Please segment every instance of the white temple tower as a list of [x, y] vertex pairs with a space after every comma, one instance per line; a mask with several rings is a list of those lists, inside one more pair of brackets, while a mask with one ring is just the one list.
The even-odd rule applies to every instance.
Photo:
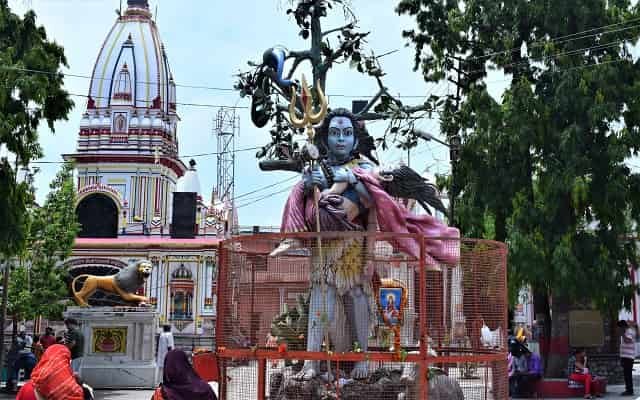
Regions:
[[176, 189], [178, 179], [188, 170], [178, 158], [176, 91], [167, 56], [155, 23], [152, 19], [147, 0], [128, 0], [128, 8], [114, 23], [99, 51], [92, 75], [85, 112], [81, 121], [76, 153], [64, 156], [69, 160], [74, 160], [77, 168], [78, 213], [82, 228], [80, 237], [115, 237], [120, 233], [144, 233], [151, 229], [168, 233], [171, 215], [171, 195]]

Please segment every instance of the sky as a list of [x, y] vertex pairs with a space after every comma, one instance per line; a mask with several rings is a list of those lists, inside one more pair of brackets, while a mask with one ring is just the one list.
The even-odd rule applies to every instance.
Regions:
[[[154, 13], [176, 83], [184, 85], [231, 88], [235, 82], [234, 74], [247, 68], [247, 60], [259, 61], [265, 49], [279, 44], [293, 50], [307, 49], [308, 44], [297, 35], [298, 27], [286, 14], [287, 2], [283, 0], [150, 0], [150, 8]], [[44, 25], [49, 37], [64, 47], [69, 66], [67, 73], [90, 76], [102, 42], [116, 19], [120, 0], [9, 0], [12, 10], [21, 15], [31, 7], [36, 11], [38, 24]], [[352, 0], [361, 31], [370, 31], [367, 47], [379, 54], [397, 50], [394, 54], [381, 58], [382, 66], [387, 75], [383, 81], [393, 94], [427, 97], [430, 93], [445, 94], [452, 89], [445, 83], [437, 85], [425, 83], [420, 73], [413, 71], [413, 50], [401, 36], [401, 31], [412, 24], [411, 18], [398, 16], [394, 11], [394, 0]], [[189, 155], [216, 152], [216, 143], [213, 128], [218, 109], [213, 107], [191, 107], [178, 105], [178, 111], [181, 121], [178, 126], [179, 153], [186, 165]], [[293, 184], [293, 180], [238, 199], [239, 225], [279, 226], [288, 186]], [[330, 71], [326, 89], [331, 107], [349, 107], [353, 99], [366, 99], [374, 95], [377, 88], [375, 82], [343, 64]], [[86, 98], [73, 96], [75, 105], [67, 121], [56, 122], [54, 134], [43, 126], [39, 133], [45, 156], [40, 161], [62, 161], [61, 155], [75, 151], [81, 116], [86, 106]], [[235, 197], [293, 177], [291, 172], [263, 172], [258, 169], [254, 151], [236, 152]], [[416, 171], [446, 174], [449, 170], [448, 149], [434, 142], [422, 142], [411, 152], [410, 163]], [[250, 102], [233, 91], [219, 91], [177, 87], [177, 102], [232, 106], [249, 106]], [[236, 149], [263, 145], [269, 142], [268, 128], [258, 129], [253, 126], [247, 109], [239, 109], [240, 131], [236, 141]], [[196, 157], [204, 199], [208, 199], [216, 180], [216, 156]], [[38, 201], [43, 201], [60, 164], [36, 164], [41, 169], [35, 178]], [[90, 79], [67, 77], [64, 85], [70, 93], [87, 95]], [[407, 160], [406, 152], [394, 148], [378, 154], [382, 162], [390, 165]], [[419, 127], [442, 139], [436, 120], [425, 119], [418, 122]], [[344, 25], [343, 13], [339, 11], [325, 19], [323, 29]], [[386, 126], [383, 122], [369, 124], [369, 131], [375, 137], [381, 136]], [[403, 100], [408, 104], [419, 104], [422, 98]]]

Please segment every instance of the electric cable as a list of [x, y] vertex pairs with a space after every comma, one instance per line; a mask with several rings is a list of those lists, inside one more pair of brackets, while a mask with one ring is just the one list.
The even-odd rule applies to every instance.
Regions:
[[[236, 153], [260, 149], [264, 146], [254, 146], [256, 147], [242, 148], [227, 152], [218, 152], [204, 153], [185, 155], [178, 155], [177, 159], [189, 158], [193, 158], [209, 156], [219, 155], [227, 153]], [[71, 161], [56, 161], [44, 160], [42, 161], [31, 161], [30, 164], [58, 164], [71, 163]]]
[[235, 207], [237, 209], [245, 207], [256, 203], [275, 196], [277, 195], [291, 190], [295, 185], [293, 185], [281, 190], [280, 190], [276, 192], [270, 193], [252, 201], [247, 202], [243, 204], [239, 205]]
[[[607, 25], [590, 29], [572, 34], [561, 36], [547, 40], [534, 42], [526, 44], [527, 49], [539, 47], [551, 44], [560, 44], [595, 36], [608, 34], [628, 30], [640, 26], [640, 25], [636, 25], [615, 30], [595, 33], [590, 35], [582, 36], [576, 38], [570, 39], [569, 38], [602, 29], [640, 21], [640, 18], [636, 18], [628, 21]], [[492, 57], [496, 55], [504, 54], [516, 52], [521, 50], [521, 47], [514, 48], [490, 53], [480, 56], [470, 57], [469, 60], [477, 60]]]
[[[60, 75], [63, 77], [69, 77], [86, 79], [91, 80], [114, 81], [114, 78], [93, 78], [89, 76], [75, 73], [55, 72], [33, 69], [4, 65], [0, 65], [0, 69], [18, 71], [37, 74], [41, 74], [53, 76], [56, 75]], [[176, 87], [193, 88], [210, 90], [215, 91], [222, 91], [232, 93], [238, 91], [234, 88], [228, 88], [209, 86], [175, 84]], [[365, 97], [371, 97], [371, 95], [360, 95], [340, 93], [328, 93], [327, 96], [336, 97], [356, 98]], [[158, 83], [141, 81], [142, 82], [136, 82], [136, 85], [156, 86], [160, 86]], [[421, 98], [425, 95], [398, 95], [397, 98]], [[98, 99], [109, 99], [109, 97], [99, 96], [91, 98]], [[73, 94], [77, 96], [89, 97], [89, 95]], [[149, 103], [153, 101], [142, 100], [135, 100], [139, 102], [142, 101]], [[192, 105], [187, 103], [175, 103], [182, 105]], [[196, 103], [195, 105], [205, 106]], [[249, 108], [247, 107], [238, 107], [241, 108]]]

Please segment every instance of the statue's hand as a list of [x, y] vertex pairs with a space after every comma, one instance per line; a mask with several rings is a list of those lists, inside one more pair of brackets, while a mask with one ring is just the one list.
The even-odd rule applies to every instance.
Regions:
[[350, 169], [345, 167], [337, 168], [334, 172], [334, 182], [346, 182], [352, 184], [353, 184], [357, 182], [357, 178], [356, 177]]
[[323, 172], [317, 165], [310, 169], [305, 170], [303, 177], [304, 187], [306, 191], [310, 191], [313, 187], [317, 187], [321, 190], [327, 188], [328, 184]]

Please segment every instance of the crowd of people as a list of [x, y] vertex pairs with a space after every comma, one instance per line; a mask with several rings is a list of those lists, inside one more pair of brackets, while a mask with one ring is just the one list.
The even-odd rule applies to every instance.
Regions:
[[543, 371], [540, 355], [532, 351], [527, 347], [527, 339], [523, 329], [520, 329], [517, 335], [510, 335], [508, 341], [509, 348], [508, 361], [509, 391], [509, 395], [513, 398], [528, 397], [533, 393], [535, 384], [543, 375]]
[[[57, 337], [51, 327], [47, 327], [44, 335], [32, 337], [22, 330], [12, 344], [7, 361], [7, 383], [5, 390], [11, 392], [17, 391], [18, 372], [23, 369], [25, 382], [17, 393], [16, 400], [88, 400], [94, 398], [93, 389], [82, 380], [81, 373], [84, 345], [84, 338], [75, 319], [65, 319], [66, 330]], [[198, 376], [184, 351], [175, 349], [169, 326], [165, 326], [159, 340], [158, 362], [161, 382], [153, 393], [152, 400], [217, 400], [215, 393], [209, 384]]]
[[[508, 373], [509, 379], [509, 394], [511, 398], [528, 397], [533, 394], [535, 382], [543, 377], [543, 369], [540, 357], [537, 353], [530, 350], [527, 345], [527, 336], [523, 329], [519, 329], [517, 335], [509, 335]], [[568, 360], [566, 375], [569, 387], [584, 389], [584, 398], [589, 399], [602, 396], [605, 390], [605, 378], [595, 375], [590, 367], [586, 350], [582, 348], [574, 348]], [[634, 396], [634, 392], [632, 375], [633, 365], [636, 355], [636, 338], [638, 334], [638, 327], [636, 322], [622, 320], [617, 322], [620, 340], [619, 347], [620, 363], [622, 367], [625, 385], [625, 391], [620, 394], [624, 396]]]

